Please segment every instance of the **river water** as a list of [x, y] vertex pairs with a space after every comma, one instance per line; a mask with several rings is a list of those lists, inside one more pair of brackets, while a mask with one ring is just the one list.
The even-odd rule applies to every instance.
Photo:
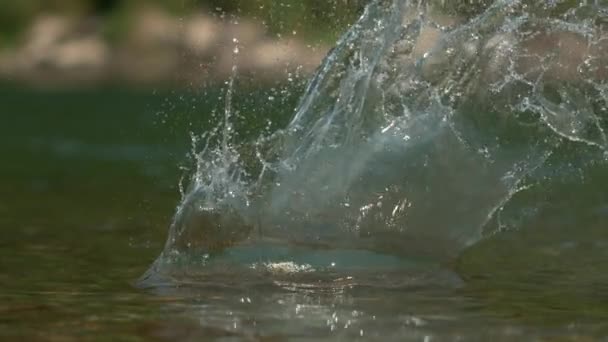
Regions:
[[[583, 29], [601, 24], [603, 5], [591, 2], [557, 21], [543, 21], [544, 9], [532, 8], [522, 15], [506, 1], [465, 24], [445, 27], [437, 49], [418, 56], [415, 47], [400, 46], [421, 35], [425, 26], [440, 19], [408, 13], [412, 1], [384, 1], [369, 9], [335, 49], [306, 91], [301, 84], [259, 88], [234, 77], [221, 88], [199, 91], [141, 91], [115, 88], [45, 91], [4, 84], [0, 90], [1, 111], [0, 226], [0, 338], [8, 340], [388, 340], [411, 341], [474, 340], [602, 340], [608, 332], [607, 260], [608, 182], [606, 175], [605, 99], [601, 32]], [[559, 45], [585, 37], [591, 67], [569, 80], [567, 58], [555, 52], [547, 67], [563, 73], [550, 77], [528, 58], [542, 53], [525, 47], [543, 34]], [[500, 58], [506, 50], [521, 67], [512, 68]], [[545, 24], [558, 31], [533, 35]]]
[[[411, 276], [396, 275], [400, 282], [392, 285], [390, 272], [382, 286], [357, 285], [352, 279], [287, 279], [270, 282], [247, 273], [226, 271], [222, 276], [195, 283], [144, 291], [134, 284], [162, 248], [179, 196], [177, 185], [191, 140], [180, 135], [197, 114], [199, 94], [179, 94], [108, 90], [80, 90], [49, 93], [5, 86], [2, 92], [2, 122], [2, 147], [4, 162], [1, 171], [1, 274], [0, 335], [6, 340], [181, 340], [230, 339], [261, 340], [366, 338], [421, 341], [428, 340], [504, 340], [541, 339], [590, 340], [607, 334], [608, 303], [605, 264], [608, 259], [604, 222], [591, 219], [571, 223], [570, 230], [555, 232], [550, 216], [534, 230], [506, 233], [481, 243], [464, 253], [457, 263], [444, 268], [460, 272], [437, 272], [436, 268], [409, 270]], [[260, 104], [268, 108], [294, 105], [290, 104]], [[161, 123], [165, 115], [174, 119], [171, 125]], [[202, 103], [210, 108], [219, 104]]]

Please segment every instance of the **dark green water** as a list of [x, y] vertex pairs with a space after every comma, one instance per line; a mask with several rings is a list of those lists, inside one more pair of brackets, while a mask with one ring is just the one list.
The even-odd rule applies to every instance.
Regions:
[[[585, 222], [572, 222], [567, 229], [555, 230], [549, 216], [536, 223], [536, 228], [499, 234], [474, 246], [445, 269], [456, 270], [463, 281], [454, 281], [456, 273], [432, 270], [412, 275], [409, 284], [379, 288], [354, 284], [345, 279], [344, 283], [326, 284], [253, 281], [247, 275], [227, 270], [223, 276], [181, 288], [138, 289], [133, 285], [162, 249], [169, 224], [180, 198], [177, 186], [190, 144], [189, 130], [204, 131], [210, 110], [222, 108], [218, 90], [204, 94], [107, 89], [48, 92], [5, 86], [0, 89], [0, 150], [2, 157], [0, 175], [0, 340], [231, 340], [352, 339], [432, 341], [437, 340], [595, 340], [608, 335], [608, 239], [605, 232], [608, 214], [600, 212]], [[237, 108], [257, 108], [240, 126], [243, 136], [260, 130], [260, 117], [271, 117], [278, 126], [290, 117], [298, 91], [270, 104], [264, 91], [237, 99]]]

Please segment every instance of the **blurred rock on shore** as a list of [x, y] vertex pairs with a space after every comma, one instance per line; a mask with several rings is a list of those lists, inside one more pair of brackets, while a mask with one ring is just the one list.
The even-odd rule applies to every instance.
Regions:
[[48, 86], [90, 84], [113, 82], [126, 82], [135, 85], [154, 85], [159, 84], [200, 86], [224, 79], [231, 73], [232, 66], [236, 64], [240, 74], [252, 75], [262, 81], [285, 79], [289, 73], [309, 74], [316, 68], [329, 48], [322, 45], [311, 46], [299, 39], [295, 31], [290, 37], [270, 37], [262, 24], [250, 19], [234, 20], [222, 19], [202, 13], [183, 18], [175, 18], [160, 10], [149, 8], [140, 12], [131, 24], [126, 36], [119, 42], [110, 43], [104, 35], [104, 29], [100, 21], [91, 18], [84, 20], [77, 20], [64, 16], [42, 15], [33, 21], [19, 43], [9, 48], [0, 49], [0, 78]]

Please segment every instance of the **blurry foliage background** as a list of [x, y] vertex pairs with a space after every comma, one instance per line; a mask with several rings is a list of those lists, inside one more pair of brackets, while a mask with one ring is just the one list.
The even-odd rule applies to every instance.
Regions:
[[343, 31], [345, 26], [353, 22], [367, 1], [363, 0], [199, 0], [0, 0], [0, 46], [15, 43], [31, 21], [40, 14], [52, 13], [76, 17], [94, 17], [102, 21], [107, 40], [119, 40], [129, 28], [129, 19], [143, 7], [153, 7], [161, 8], [178, 17], [198, 10], [229, 16], [250, 17], [264, 22], [269, 32], [279, 34], [296, 31], [306, 38], [327, 41], [333, 40]]

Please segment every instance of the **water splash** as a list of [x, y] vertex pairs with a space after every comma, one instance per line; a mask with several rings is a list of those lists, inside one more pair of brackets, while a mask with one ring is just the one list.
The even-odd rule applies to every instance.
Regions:
[[[573, 7], [562, 1], [543, 2], [498, 0], [471, 12], [455, 12], [434, 1], [375, 0], [329, 54], [307, 87], [294, 117], [284, 129], [252, 142], [257, 158], [247, 166], [233, 145], [231, 95], [237, 68], [227, 86], [225, 119], [222, 128], [208, 134], [197, 161], [199, 167], [176, 215], [165, 250], [147, 275], [162, 272], [163, 265], [174, 265], [182, 260], [199, 260], [202, 265], [237, 246], [254, 246], [262, 241], [298, 248], [376, 251], [380, 260], [388, 255], [444, 262], [488, 235], [507, 229], [517, 229], [549, 203], [557, 207], [566, 205], [562, 198], [542, 198], [547, 189], [567, 184], [574, 187], [586, 173], [606, 168], [608, 112], [608, 31], [608, 6], [590, 1]], [[279, 263], [292, 261], [288, 253], [274, 260]], [[305, 269], [319, 267], [307, 263]]]

